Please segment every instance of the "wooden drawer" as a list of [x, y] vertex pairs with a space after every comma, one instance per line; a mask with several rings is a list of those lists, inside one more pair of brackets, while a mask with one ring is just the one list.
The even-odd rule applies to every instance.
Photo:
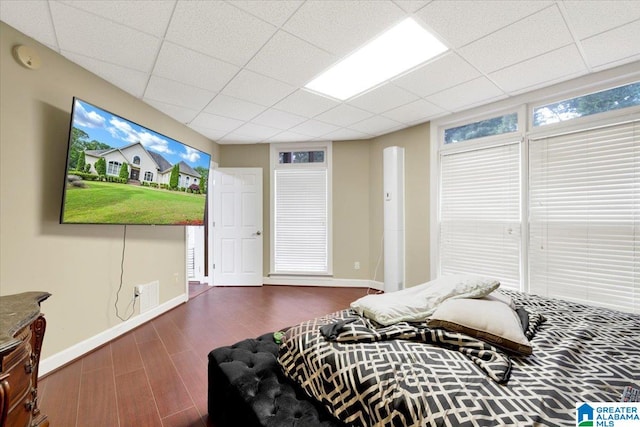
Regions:
[[49, 297], [50, 293], [42, 292], [27, 292], [14, 295], [0, 296], [2, 310], [0, 310], [0, 427], [49, 427], [46, 415], [40, 413], [37, 403], [38, 365], [46, 326], [46, 322], [40, 311], [40, 303]]
[[24, 341], [10, 353], [3, 358], [2, 365], [3, 372], [9, 373], [8, 379], [11, 388], [8, 405], [9, 412], [11, 412], [25, 397], [30, 391], [32, 387], [32, 372], [31, 347], [30, 342], [31, 334], [29, 329], [25, 329], [16, 337]]
[[31, 393], [27, 393], [10, 412], [11, 415], [9, 423], [7, 427], [30, 427], [32, 418], [31, 407], [32, 397]]

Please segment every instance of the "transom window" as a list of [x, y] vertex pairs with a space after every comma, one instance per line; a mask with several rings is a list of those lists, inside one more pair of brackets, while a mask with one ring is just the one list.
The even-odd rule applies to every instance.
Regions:
[[444, 143], [447, 144], [469, 140], [483, 137], [499, 135], [518, 131], [518, 120], [517, 113], [512, 113], [459, 126], [445, 129], [444, 134]]
[[300, 163], [324, 163], [325, 157], [325, 152], [322, 150], [315, 151], [283, 151], [279, 152], [279, 164]]
[[640, 105], [640, 82], [634, 83], [573, 98], [537, 107], [533, 111], [533, 126], [541, 126], [570, 120], [591, 115], [620, 109]]

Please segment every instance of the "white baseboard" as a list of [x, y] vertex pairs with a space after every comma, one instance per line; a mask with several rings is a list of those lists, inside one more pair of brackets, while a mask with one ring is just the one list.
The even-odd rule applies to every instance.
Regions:
[[299, 276], [278, 276], [275, 275], [263, 278], [263, 284], [268, 285], [311, 286], [344, 287], [349, 287], [370, 288], [378, 290], [383, 290], [384, 284], [381, 282], [371, 280], [353, 279], [341, 279], [337, 278], [316, 276], [317, 277]]
[[131, 318], [127, 321], [110, 328], [94, 336], [40, 361], [38, 375], [43, 376], [82, 356], [141, 325], [189, 300], [186, 293], [174, 298], [148, 311]]

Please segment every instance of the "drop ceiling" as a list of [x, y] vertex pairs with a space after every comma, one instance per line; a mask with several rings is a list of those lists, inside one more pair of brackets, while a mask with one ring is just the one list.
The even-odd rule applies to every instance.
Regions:
[[[86, 69], [218, 143], [224, 144], [366, 139], [573, 78], [640, 60], [640, 1], [496, 1], [413, 0], [339, 1], [320, 0], [206, 1], [179, 0], [119, 1], [1, 0], [0, 19]], [[306, 91], [303, 86], [324, 70], [406, 17], [412, 17], [450, 47], [448, 52], [365, 93], [343, 102]]]

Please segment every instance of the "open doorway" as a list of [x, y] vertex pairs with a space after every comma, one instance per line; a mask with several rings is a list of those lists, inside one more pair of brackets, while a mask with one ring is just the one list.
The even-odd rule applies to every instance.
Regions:
[[186, 293], [189, 299], [190, 299], [210, 289], [213, 284], [211, 269], [212, 264], [211, 259], [212, 254], [211, 235], [211, 215], [213, 204], [212, 197], [214, 181], [213, 178], [213, 171], [217, 167], [217, 163], [212, 161], [210, 165], [209, 173], [206, 178], [207, 188], [207, 201], [205, 215], [205, 226], [189, 226], [185, 227], [186, 250]]

